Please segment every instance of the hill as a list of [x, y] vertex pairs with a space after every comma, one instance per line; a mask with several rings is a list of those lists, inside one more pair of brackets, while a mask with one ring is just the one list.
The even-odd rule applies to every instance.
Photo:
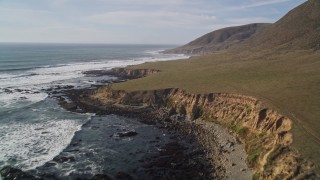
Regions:
[[262, 31], [254, 35], [250, 38], [234, 47], [234, 48], [242, 51], [250, 49], [254, 51], [267, 49], [272, 48], [285, 51], [299, 49], [320, 49], [320, 0], [308, 0], [308, 1], [290, 11], [285, 16], [275, 23], [266, 28]]
[[[304, 158], [310, 160], [315, 163], [315, 169], [320, 175], [320, 158], [319, 154], [320, 146], [320, 108], [320, 32], [320, 0], [309, 0], [291, 11], [277, 22], [264, 28], [242, 42], [234, 44], [226, 51], [217, 52], [203, 56], [193, 57], [187, 60], [164, 62], [149, 63], [129, 68], [144, 69], [157, 69], [161, 72], [147, 77], [113, 85], [113, 89], [122, 89], [128, 91], [148, 90], [170, 88], [180, 88], [192, 93], [200, 93], [202, 94], [214, 92], [239, 93], [256, 97], [268, 104], [268, 106], [284, 114], [293, 120], [293, 148], [302, 154]], [[199, 38], [196, 42], [205, 42]], [[178, 47], [174, 52], [181, 52]]]
[[234, 45], [235, 45], [249, 38], [256, 33], [269, 26], [271, 24], [263, 23], [254, 23], [256, 24], [251, 24], [240, 26], [233, 27], [229, 27], [214, 31], [207, 34], [183, 46], [173, 49], [165, 51], [165, 53], [191, 54], [202, 54], [210, 52], [218, 51], [227, 49]]
[[228, 49], [228, 50], [240, 52], [250, 50], [255, 52], [257, 51], [261, 51], [272, 48], [276, 50], [285, 51], [304, 49], [320, 49], [320, 0], [308, 0], [308, 1], [293, 9], [277, 22], [273, 24], [257, 23], [234, 27], [229, 27], [214, 31], [207, 34], [183, 46], [164, 51], [166, 53], [198, 54], [203, 54], [215, 52]]

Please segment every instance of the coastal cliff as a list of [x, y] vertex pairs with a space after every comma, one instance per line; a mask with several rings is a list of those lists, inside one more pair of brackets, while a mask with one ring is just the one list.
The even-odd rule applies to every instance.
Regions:
[[151, 74], [158, 73], [159, 71], [160, 70], [150, 69], [137, 69], [119, 68], [114, 68], [113, 70], [112, 68], [110, 72], [109, 70], [109, 75], [114, 75], [118, 77], [125, 78], [133, 79], [137, 78], [141, 78]]
[[[291, 130], [293, 125], [290, 119], [273, 110], [268, 108], [261, 102], [253, 97], [236, 94], [219, 93], [201, 94], [192, 94], [180, 89], [169, 89], [133, 92], [128, 92], [120, 90], [113, 90], [109, 87], [103, 87], [96, 90], [89, 95], [83, 103], [91, 102], [91, 105], [98, 106], [102, 109], [111, 113], [118, 112], [125, 114], [125, 112], [140, 114], [146, 114], [146, 119], [151, 117], [163, 121], [171, 120], [188, 122], [192, 126], [200, 126], [205, 129], [209, 128], [208, 124], [219, 124], [230, 130], [245, 146], [245, 150], [248, 156], [247, 163], [256, 171], [255, 178], [269, 179], [282, 178], [280, 179], [303, 178], [314, 178], [317, 176], [312, 172], [313, 164], [304, 160], [297, 151], [290, 146], [293, 141]], [[207, 136], [200, 132], [190, 132], [202, 137]], [[199, 140], [205, 146], [210, 146], [208, 142]], [[145, 74], [145, 70], [141, 70], [141, 74]], [[139, 73], [139, 70], [134, 71]]]

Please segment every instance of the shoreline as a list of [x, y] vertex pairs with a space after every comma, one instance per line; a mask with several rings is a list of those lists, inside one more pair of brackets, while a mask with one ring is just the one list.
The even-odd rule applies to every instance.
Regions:
[[[271, 110], [266, 109], [259, 101], [251, 97], [232, 94], [213, 93], [205, 95], [195, 94], [190, 94], [180, 89], [169, 89], [149, 91], [128, 92], [115, 90], [111, 90], [110, 85], [93, 85], [92, 87], [80, 90], [67, 88], [62, 91], [66, 92], [66, 99], [58, 95], [53, 90], [51, 93], [58, 101], [61, 106], [67, 110], [79, 113], [94, 113], [98, 115], [113, 114], [131, 118], [138, 118], [142, 123], [149, 124], [177, 132], [196, 136], [199, 143], [207, 148], [207, 156], [212, 164], [216, 165], [214, 169], [216, 177], [224, 179], [235, 177], [252, 178], [262, 177], [266, 178], [277, 177], [314, 177], [313, 173], [309, 171], [312, 165], [302, 160], [296, 152], [292, 151], [290, 147], [292, 140], [290, 140], [291, 121]], [[97, 71], [92, 71], [91, 73], [98, 73], [121, 77], [117, 80], [108, 82], [113, 83], [123, 82], [132, 79], [141, 78], [160, 71], [156, 70], [117, 68], [107, 72]], [[266, 150], [261, 149], [257, 152], [257, 144], [248, 145], [248, 140], [257, 137], [268, 142], [268, 138], [271, 138], [272, 147], [264, 147]], [[270, 164], [275, 162], [285, 169], [280, 172], [276, 170], [279, 166], [274, 167]], [[200, 107], [210, 107], [211, 103], [216, 111], [210, 112]], [[247, 123], [242, 121], [250, 117], [258, 122], [251, 122]], [[250, 166], [253, 167], [254, 171], [249, 168], [246, 162], [251, 158]], [[230, 121], [230, 115], [234, 118], [239, 119], [239, 122]], [[268, 155], [272, 155], [272, 161], [268, 163], [269, 159]], [[261, 122], [264, 121], [271, 117], [271, 122]], [[292, 166], [285, 166], [281, 162], [288, 163]], [[214, 121], [207, 121], [209, 117], [214, 119]], [[213, 104], [217, 99], [221, 103]], [[248, 130], [247, 126], [252, 126], [252, 129]], [[267, 127], [265, 132], [259, 131]], [[249, 139], [247, 139], [242, 135], [248, 135]], [[297, 161], [304, 164], [298, 166]], [[244, 143], [245, 147], [244, 149], [240, 142]], [[276, 175], [272, 173], [285, 173]], [[297, 167], [299, 172], [294, 171]], [[237, 104], [240, 107], [233, 107]], [[246, 153], [242, 150], [246, 149]]]
[[[257, 99], [253, 97], [236, 94], [219, 93], [201, 94], [192, 94], [180, 89], [170, 89], [139, 91], [128, 92], [120, 90], [114, 90], [109, 86], [91, 92], [85, 99], [89, 99], [95, 103], [86, 105], [103, 106], [102, 111], [119, 112], [123, 114], [147, 114], [152, 112], [157, 114], [156, 109], [163, 109], [167, 110], [166, 119], [178, 118], [182, 116], [184, 121], [190, 122], [191, 126], [196, 126], [197, 122], [214, 123], [220, 124], [224, 129], [228, 129], [235, 137], [245, 145], [246, 154], [248, 155], [247, 162], [255, 171], [254, 178], [315, 178], [318, 176], [313, 172], [314, 164], [302, 158], [300, 154], [291, 146], [292, 142], [292, 120], [267, 107]], [[141, 78], [147, 76], [146, 69], [121, 68], [121, 71], [131, 75], [133, 71], [140, 71], [141, 75], [134, 74], [131, 79]], [[205, 140], [198, 138], [202, 143], [209, 146]], [[115, 76], [119, 70], [114, 69], [113, 72]], [[202, 135], [196, 132], [191, 132], [200, 137]], [[82, 102], [86, 103], [89, 101], [85, 100]]]
[[[71, 99], [71, 103], [67, 103], [61, 98], [59, 104], [70, 111], [79, 112], [87, 112], [94, 113], [98, 115], [110, 114], [114, 114], [126, 117], [137, 118], [142, 123], [155, 125], [156, 127], [168, 129], [177, 133], [177, 132], [188, 135], [196, 135], [199, 142], [206, 147], [208, 152], [207, 155], [211, 161], [216, 167], [214, 171], [219, 170], [219, 178], [230, 179], [240, 178], [245, 179], [251, 179], [254, 173], [252, 169], [246, 164], [247, 155], [244, 150], [243, 144], [228, 131], [223, 127], [217, 124], [212, 123], [208, 123], [204, 121], [200, 122], [191, 122], [187, 121], [183, 122], [179, 118], [166, 116], [167, 110], [160, 107], [144, 107], [140, 108], [136, 105], [137, 108], [129, 109], [131, 108], [125, 109], [109, 106], [105, 107], [99, 105], [99, 102], [87, 99], [94, 90], [91, 89], [87, 90], [81, 90], [76, 92], [72, 90], [68, 93], [68, 97]], [[92, 71], [87, 73], [94, 73], [112, 75], [121, 78], [113, 82], [114, 83], [123, 82], [130, 79], [134, 79], [144, 77], [150, 74], [157, 73], [157, 70], [128, 70], [125, 68], [118, 68], [107, 72], [103, 71]], [[97, 87], [100, 88], [109, 87], [110, 85]], [[197, 136], [202, 136], [205, 140], [201, 139]]]

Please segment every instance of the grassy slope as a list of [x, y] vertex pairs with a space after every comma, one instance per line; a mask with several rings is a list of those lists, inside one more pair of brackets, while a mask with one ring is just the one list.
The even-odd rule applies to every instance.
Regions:
[[209, 33], [183, 46], [173, 49], [164, 51], [170, 53], [192, 53], [190, 52], [197, 53], [203, 53], [214, 52], [224, 50], [229, 48], [234, 45], [238, 44], [244, 40], [249, 38], [258, 32], [264, 29], [269, 26], [271, 26], [271, 24], [263, 23], [253, 23], [255, 24], [250, 24], [239, 26], [229, 27], [217, 30]]
[[263, 53], [247, 56], [247, 54], [232, 54], [224, 52], [183, 60], [142, 64], [130, 68], [136, 68], [159, 69], [160, 73], [151, 75], [147, 77], [113, 85], [114, 89], [121, 89], [129, 91], [158, 89], [174, 87], [181, 88], [193, 93], [227, 92], [234, 93], [239, 93], [254, 96], [260, 99], [272, 108], [290, 117], [295, 121], [294, 132], [294, 146], [300, 150], [305, 156], [311, 159], [319, 166], [320, 164], [320, 158], [318, 155], [320, 148], [320, 63], [320, 52], [308, 51], [297, 51], [285, 54], [276, 54], [266, 51]]

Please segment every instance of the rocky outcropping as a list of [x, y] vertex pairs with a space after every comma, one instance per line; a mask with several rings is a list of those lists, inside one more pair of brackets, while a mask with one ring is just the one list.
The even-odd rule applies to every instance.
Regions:
[[141, 78], [151, 74], [158, 73], [159, 71], [160, 70], [148, 69], [137, 69], [119, 68], [114, 68], [110, 70], [98, 70], [88, 71], [84, 72], [84, 74], [89, 75], [99, 76], [104, 75], [116, 76], [120, 78], [127, 79], [132, 79]]
[[1, 176], [4, 180], [18, 180], [22, 179], [27, 180], [39, 180], [43, 178], [39, 178], [27, 173], [22, 171], [22, 170], [15, 168], [7, 166], [5, 167], [3, 167], [0, 171], [0, 178], [1, 180]]
[[[129, 92], [112, 90], [108, 86], [97, 90], [87, 97], [91, 100], [86, 100], [83, 102], [95, 102], [92, 104], [108, 111], [119, 112], [125, 114], [129, 112], [139, 114], [154, 114], [151, 118], [157, 118], [164, 121], [176, 118], [178, 120], [189, 122], [193, 125], [213, 122], [220, 124], [229, 129], [237, 136], [237, 138], [245, 144], [245, 149], [248, 155], [247, 162], [255, 169], [257, 177], [272, 179], [277, 178], [285, 179], [289, 178], [305, 178], [316, 177], [312, 172], [312, 164], [302, 159], [298, 153], [289, 146], [293, 142], [291, 130], [292, 126], [292, 121], [277, 112], [267, 108], [259, 101], [253, 97], [236, 94], [213, 93], [209, 94], [192, 94], [180, 89], [169, 89], [149, 91]], [[199, 132], [194, 132], [200, 136], [204, 136]], [[163, 110], [160, 114], [159, 108]], [[209, 144], [203, 141], [204, 145]]]
[[144, 77], [151, 74], [158, 73], [159, 71], [160, 70], [150, 69], [137, 69], [119, 68], [115, 68], [111, 70], [112, 74], [113, 75], [117, 75], [115, 76], [129, 79], [132, 79]]

